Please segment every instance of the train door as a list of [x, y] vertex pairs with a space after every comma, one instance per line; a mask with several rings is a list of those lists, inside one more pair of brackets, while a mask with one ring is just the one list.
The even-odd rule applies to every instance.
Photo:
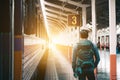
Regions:
[[109, 50], [109, 36], [107, 34], [106, 39], [106, 49]]
[[100, 48], [100, 38], [99, 36], [97, 42], [98, 40], [97, 44], [97, 47]]
[[102, 36], [101, 39], [101, 48], [104, 49], [104, 36]]

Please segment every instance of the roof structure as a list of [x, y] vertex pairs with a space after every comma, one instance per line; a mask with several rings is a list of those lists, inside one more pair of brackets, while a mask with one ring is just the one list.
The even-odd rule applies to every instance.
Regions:
[[[86, 22], [89, 23], [91, 23], [91, 14], [92, 16], [91, 12], [92, 14], [91, 9], [91, 0], [46, 0], [44, 1], [46, 14], [48, 22], [50, 25], [48, 26], [52, 27], [56, 27], [54, 31], [58, 31], [56, 32], [63, 30], [67, 27], [67, 20], [69, 19], [67, 19], [69, 14], [82, 14], [82, 7], [86, 7], [87, 12], [86, 16], [87, 16]], [[96, 17], [97, 27], [98, 29], [105, 28], [109, 26], [109, 0], [96, 0]], [[120, 0], [116, 0], [116, 21], [118, 25], [120, 22]]]

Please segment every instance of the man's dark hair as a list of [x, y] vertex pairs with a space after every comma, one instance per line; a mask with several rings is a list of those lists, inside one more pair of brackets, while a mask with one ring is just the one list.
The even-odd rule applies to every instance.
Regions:
[[88, 38], [88, 30], [84, 30], [84, 29], [80, 31], [80, 37], [83, 38]]

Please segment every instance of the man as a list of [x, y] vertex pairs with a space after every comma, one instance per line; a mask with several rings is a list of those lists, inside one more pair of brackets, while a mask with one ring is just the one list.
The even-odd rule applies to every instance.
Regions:
[[97, 66], [100, 60], [99, 53], [97, 47], [94, 45], [93, 44], [90, 40], [86, 39], [88, 38], [88, 31], [84, 29], [80, 31], [80, 39], [79, 43], [76, 44], [73, 48], [73, 52], [72, 67], [74, 72], [74, 76], [79, 78], [79, 80], [86, 80], [86, 76], [88, 80], [95, 80], [94, 70]]

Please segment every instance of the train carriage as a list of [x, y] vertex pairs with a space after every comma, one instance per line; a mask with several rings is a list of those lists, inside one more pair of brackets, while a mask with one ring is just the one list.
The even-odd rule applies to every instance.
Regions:
[[[103, 28], [105, 29], [98, 30], [97, 33], [97, 44], [98, 48], [103, 50], [104, 49], [110, 50], [109, 49], [109, 45], [110, 47], [109, 42], [109, 28]], [[116, 49], [117, 53], [119, 51], [120, 53], [120, 27], [118, 27], [117, 30], [116, 34], [117, 38], [117, 42]]]

